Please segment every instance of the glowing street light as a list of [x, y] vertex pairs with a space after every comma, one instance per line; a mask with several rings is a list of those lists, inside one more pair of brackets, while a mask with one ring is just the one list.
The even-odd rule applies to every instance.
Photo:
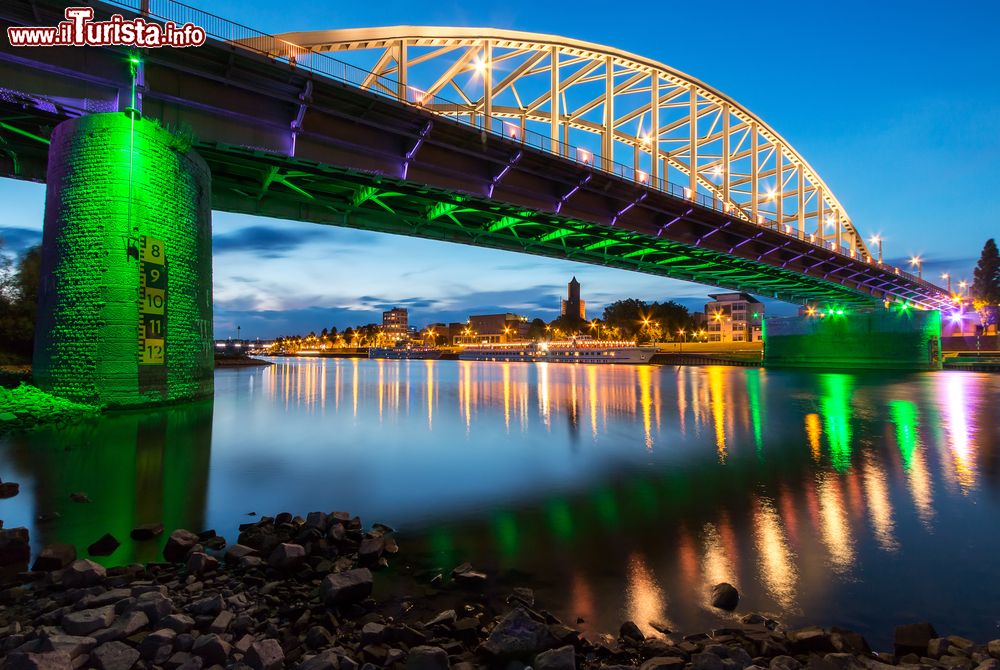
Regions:
[[871, 244], [877, 244], [878, 248], [878, 262], [881, 266], [883, 262], [883, 240], [879, 235], [874, 235], [870, 238]]
[[909, 259], [909, 264], [916, 267], [919, 279], [922, 279], [922, 259], [918, 256], [914, 256]]
[[941, 278], [947, 281], [947, 291], [949, 295], [952, 293], [951, 282], [951, 278], [950, 273], [942, 273]]

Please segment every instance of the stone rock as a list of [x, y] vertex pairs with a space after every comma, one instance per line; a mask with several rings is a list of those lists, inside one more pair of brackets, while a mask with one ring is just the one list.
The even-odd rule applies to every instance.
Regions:
[[812, 653], [823, 654], [837, 651], [831, 640], [831, 636], [821, 627], [809, 627], [787, 632], [790, 652], [794, 654], [803, 654]]
[[70, 588], [93, 586], [101, 582], [106, 576], [106, 569], [99, 564], [89, 559], [80, 559], [72, 562], [68, 568], [63, 572], [62, 579], [63, 585]]
[[76, 559], [76, 551], [75, 546], [68, 544], [52, 544], [44, 547], [39, 554], [32, 567], [32, 571], [42, 571], [49, 572], [57, 570], [62, 570]]
[[490, 633], [487, 639], [482, 645], [483, 650], [496, 657], [519, 657], [524, 658], [532, 656], [550, 647], [552, 640], [546, 625], [531, 618], [525, 609], [518, 607], [513, 610], [503, 617]]
[[222, 610], [215, 618], [209, 626], [209, 631], [215, 633], [221, 634], [226, 632], [234, 618], [234, 614], [226, 610]]
[[363, 645], [375, 644], [381, 642], [385, 635], [385, 626], [376, 622], [369, 622], [362, 627], [361, 634], [361, 641]]
[[179, 634], [187, 632], [193, 628], [195, 624], [194, 619], [184, 614], [176, 613], [162, 618], [158, 623], [159, 627], [170, 629]]
[[626, 621], [620, 626], [619, 635], [621, 638], [631, 640], [638, 642], [642, 642], [645, 638], [645, 637], [637, 625], [632, 621]]
[[244, 662], [255, 670], [280, 670], [284, 664], [284, 654], [281, 646], [276, 639], [263, 639], [252, 644], [244, 656]]
[[703, 652], [691, 655], [691, 666], [693, 670], [724, 670], [724, 664], [722, 659], [714, 653]]
[[575, 648], [571, 645], [567, 645], [562, 647], [542, 652], [536, 655], [533, 666], [534, 670], [576, 670]]
[[305, 524], [306, 527], [319, 529], [321, 531], [326, 529], [328, 522], [328, 518], [326, 513], [318, 511], [307, 513]]
[[8, 656], [4, 665], [4, 670], [69, 670], [72, 666], [72, 659], [64, 652], [55, 652], [32, 653], [28, 652], [14, 652]]
[[326, 650], [307, 660], [299, 665], [297, 670], [339, 670], [340, 666], [338, 655], [333, 650]]
[[277, 569], [284, 570], [292, 570], [303, 564], [306, 558], [306, 552], [304, 547], [298, 544], [286, 543], [279, 543], [270, 554], [268, 558], [268, 564]]
[[194, 551], [188, 556], [187, 565], [188, 572], [197, 575], [201, 575], [205, 573], [216, 571], [219, 562], [216, 558], [200, 551]]
[[93, 543], [88, 548], [88, 554], [92, 556], [107, 556], [112, 554], [120, 546], [120, 542], [110, 533], [105, 533], [102, 537]]
[[225, 602], [221, 594], [215, 594], [195, 601], [189, 604], [188, 611], [195, 616], [202, 615], [216, 615], [225, 607]]
[[932, 625], [928, 623], [916, 623], [897, 626], [894, 635], [894, 652], [898, 657], [910, 653], [915, 653], [921, 656], [927, 655], [930, 641], [938, 636]]
[[1000, 670], [1000, 660], [994, 658], [990, 658], [983, 661], [977, 666], [976, 666], [975, 670]]
[[130, 532], [130, 536], [133, 540], [140, 541], [145, 541], [153, 539], [157, 537], [163, 533], [164, 528], [162, 523], [151, 523], [141, 525], [135, 528]]
[[468, 586], [482, 586], [487, 580], [487, 575], [482, 572], [474, 570], [472, 565], [466, 562], [458, 566], [452, 570], [452, 577], [456, 583]]
[[359, 560], [362, 564], [370, 565], [376, 563], [383, 553], [385, 546], [385, 541], [383, 537], [367, 537], [362, 540], [358, 550]]
[[307, 632], [305, 638], [305, 642], [307, 646], [313, 649], [319, 649], [328, 646], [333, 643], [329, 632], [324, 628], [320, 626], [312, 626]]
[[1000, 659], [1000, 639], [990, 641], [987, 645], [988, 653], [994, 658]]
[[39, 651], [45, 652], [52, 651], [59, 651], [67, 653], [70, 657], [74, 659], [86, 653], [96, 645], [96, 641], [93, 637], [68, 635], [49, 635], [42, 639]]
[[190, 653], [202, 657], [208, 664], [214, 664], [225, 665], [227, 659], [231, 650], [231, 646], [217, 635], [212, 633], [202, 635], [196, 639]]
[[321, 595], [324, 601], [330, 604], [342, 605], [358, 602], [365, 599], [371, 594], [373, 583], [373, 576], [368, 568], [358, 568], [328, 575], [323, 579], [320, 589]]
[[785, 655], [779, 655], [771, 659], [769, 666], [770, 670], [799, 670], [803, 665], [793, 657]]
[[90, 503], [91, 501], [87, 494], [84, 492], [71, 492], [69, 495], [70, 501], [78, 503]]
[[162, 628], [154, 631], [145, 637], [139, 645], [139, 651], [142, 657], [146, 659], [153, 659], [162, 656], [165, 652], [160, 651], [162, 647], [166, 647], [172, 653], [175, 640], [177, 636], [177, 632], [168, 628]]
[[238, 563], [242, 559], [251, 556], [256, 556], [258, 552], [252, 548], [238, 543], [229, 546], [225, 553], [225, 560], [228, 562]]
[[640, 666], [640, 670], [682, 670], [686, 664], [684, 658], [673, 656], [657, 656], [647, 660]]
[[153, 591], [140, 594], [132, 608], [143, 613], [148, 617], [148, 622], [156, 623], [162, 618], [170, 614], [173, 609], [173, 601], [157, 591]]
[[735, 610], [739, 602], [739, 592], [734, 586], [726, 582], [722, 582], [713, 587], [711, 601], [712, 606], [721, 609], [728, 611]]
[[19, 484], [14, 482], [2, 482], [0, 485], [0, 499], [7, 499], [15, 496], [19, 494]]
[[170, 535], [163, 549], [163, 556], [168, 562], [177, 563], [185, 561], [189, 553], [199, 540], [198, 535], [185, 529], [176, 529]]
[[114, 606], [109, 605], [103, 607], [70, 612], [63, 616], [61, 623], [62, 628], [70, 635], [86, 636], [90, 633], [111, 625], [115, 618]]
[[412, 648], [407, 656], [405, 666], [406, 670], [448, 670], [450, 666], [448, 655], [441, 647], [435, 646], [420, 645]]
[[17, 566], [26, 566], [30, 558], [29, 532], [27, 528], [20, 527], [6, 529], [0, 528], [0, 567]]
[[139, 651], [120, 641], [111, 641], [98, 646], [91, 654], [91, 659], [99, 670], [129, 670], [133, 667], [140, 656]]

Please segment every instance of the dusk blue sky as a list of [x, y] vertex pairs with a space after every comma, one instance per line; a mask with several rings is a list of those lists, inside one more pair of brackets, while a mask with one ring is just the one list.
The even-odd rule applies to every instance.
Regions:
[[[267, 32], [404, 24], [485, 26], [561, 34], [643, 54], [692, 75], [735, 98], [773, 126], [817, 169], [866, 236], [878, 232], [884, 237], [886, 260], [899, 264], [913, 253], [925, 257], [924, 276], [969, 277], [986, 237], [1000, 237], [1000, 50], [996, 49], [1000, 4], [989, 2], [785, 2], [639, 3], [510, 1], [485, 3], [461, 1], [280, 3], [252, 0], [210, 0], [193, 5]], [[469, 313], [511, 311], [553, 319], [570, 276], [580, 279], [590, 315], [597, 315], [605, 303], [618, 298], [675, 299], [696, 307], [712, 289], [697, 285], [563, 261], [315, 225], [217, 213], [214, 218], [216, 335], [234, 335], [238, 323], [244, 336], [263, 336], [379, 321], [381, 310], [395, 305], [410, 307], [412, 324], [464, 319]], [[45, 191], [42, 185], [0, 179], [1, 233], [10, 249], [20, 249], [39, 240]], [[795, 308], [769, 303], [768, 310], [790, 312]]]

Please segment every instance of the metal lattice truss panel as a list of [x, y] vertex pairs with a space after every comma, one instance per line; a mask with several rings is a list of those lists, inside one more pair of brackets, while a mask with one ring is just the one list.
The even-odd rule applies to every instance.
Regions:
[[463, 118], [476, 125], [655, 187], [711, 202], [728, 214], [855, 257], [871, 257], [864, 242], [841, 203], [805, 159], [769, 125], [733, 99], [694, 78], [658, 62], [606, 46], [551, 35], [484, 28], [394, 26], [390, 27], [287, 33], [275, 37], [286, 48], [275, 54], [307, 65], [312, 54], [329, 53], [371, 72], [359, 86], [453, 117]]

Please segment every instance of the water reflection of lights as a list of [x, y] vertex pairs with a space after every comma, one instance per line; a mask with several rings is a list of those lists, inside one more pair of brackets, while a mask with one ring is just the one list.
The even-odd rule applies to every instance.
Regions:
[[967, 493], [975, 485], [974, 445], [970, 439], [970, 428], [967, 412], [969, 401], [966, 386], [968, 376], [961, 373], [949, 373], [944, 377], [947, 411], [947, 428], [956, 479], [962, 492]]
[[710, 594], [714, 585], [724, 582], [728, 582], [739, 588], [731, 556], [726, 551], [727, 547], [715, 525], [711, 523], [706, 523], [703, 528], [702, 533], [703, 550], [702, 561], [703, 584], [701, 590], [704, 605], [710, 609]]
[[435, 368], [434, 361], [429, 359], [424, 361], [425, 365], [426, 385], [426, 393], [427, 415], [428, 429], [431, 430], [433, 426], [433, 414], [435, 386]]
[[629, 619], [637, 624], [645, 635], [654, 636], [658, 634], [649, 622], [661, 622], [671, 628], [674, 626], [665, 619], [666, 613], [665, 600], [663, 593], [649, 569], [642, 555], [638, 553], [633, 553], [629, 556], [628, 567], [625, 608]]
[[761, 580], [774, 600], [783, 608], [788, 608], [794, 605], [798, 573], [793, 554], [788, 545], [782, 526], [781, 519], [772, 501], [764, 498], [755, 499], [753, 525], [754, 529], [756, 549], [761, 558], [760, 565]]
[[638, 379], [640, 394], [640, 404], [642, 415], [643, 428], [645, 437], [645, 445], [648, 450], [652, 450], [653, 445], [651, 413], [652, 401], [652, 397], [650, 391], [652, 370], [647, 366], [640, 366], [638, 370]]
[[841, 489], [840, 476], [830, 473], [818, 474], [817, 488], [820, 518], [820, 531], [822, 539], [830, 555], [831, 566], [835, 572], [845, 572], [854, 560], [854, 546]]
[[884, 550], [892, 552], [898, 550], [898, 544], [894, 535], [894, 527], [893, 512], [885, 473], [883, 467], [875, 455], [869, 452], [865, 456], [863, 467], [864, 482], [867, 504], [876, 539], [880, 547]]
[[596, 438], [598, 434], [597, 419], [598, 393], [597, 366], [587, 366], [588, 399], [590, 418], [593, 438]]
[[549, 386], [549, 363], [537, 363], [536, 366], [538, 377], [538, 395], [539, 411], [547, 428], [550, 426], [550, 409]]
[[708, 367], [709, 387], [710, 396], [709, 401], [714, 422], [718, 459], [720, 463], [725, 463], [727, 452], [725, 429], [725, 418], [726, 406], [724, 392], [722, 368], [716, 366]]
[[805, 418], [806, 431], [809, 443], [810, 451], [812, 455], [814, 462], [819, 463], [821, 456], [821, 446], [820, 442], [821, 430], [820, 416], [815, 413], [809, 413]]
[[511, 392], [510, 363], [501, 363], [502, 367], [504, 419], [506, 432], [509, 434], [510, 428], [511, 401]]

